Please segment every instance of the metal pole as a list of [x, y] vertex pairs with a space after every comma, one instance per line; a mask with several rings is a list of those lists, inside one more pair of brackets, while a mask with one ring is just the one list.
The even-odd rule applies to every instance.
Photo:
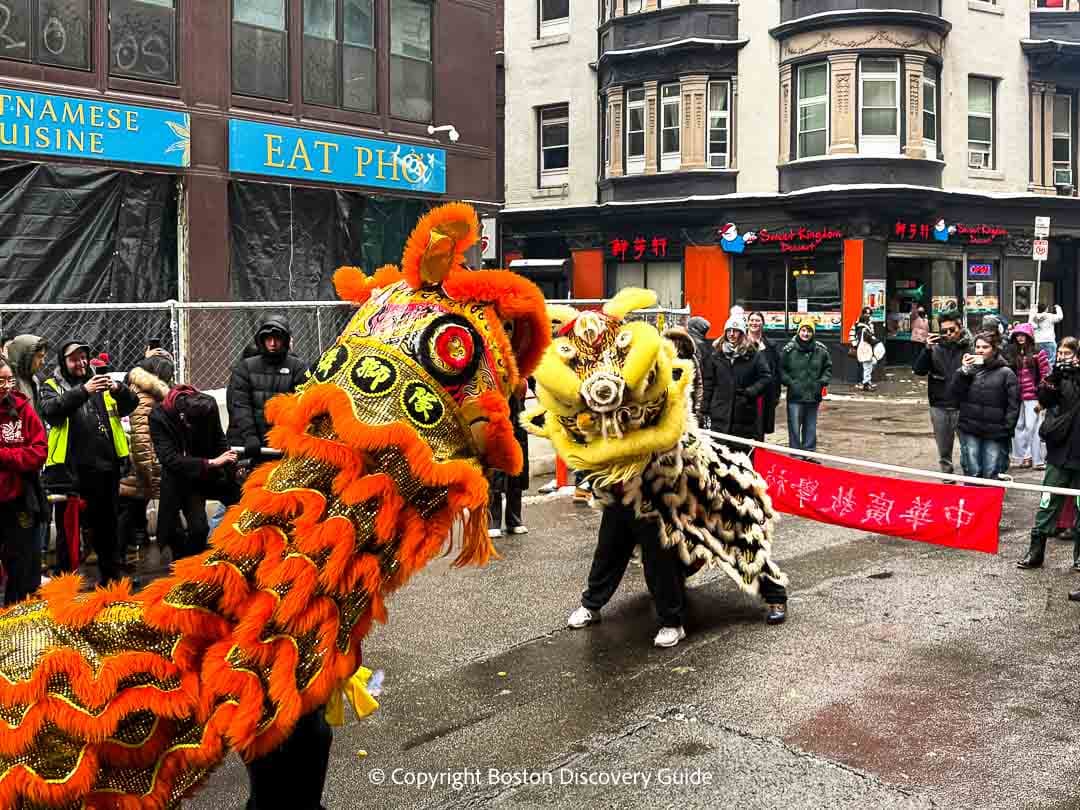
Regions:
[[1036, 283], [1033, 296], [1033, 300], [1030, 315], [1035, 315], [1038, 311], [1039, 296], [1041, 281], [1041, 272], [1043, 263], [1041, 259], [1037, 263], [1037, 268]]

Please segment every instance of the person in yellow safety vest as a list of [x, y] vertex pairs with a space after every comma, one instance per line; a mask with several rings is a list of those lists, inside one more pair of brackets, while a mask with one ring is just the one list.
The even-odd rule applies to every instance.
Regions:
[[[44, 478], [49, 491], [75, 493], [87, 504], [80, 523], [92, 532], [93, 547], [97, 555], [101, 584], [120, 579], [116, 556], [117, 521], [119, 502], [119, 482], [123, 466], [129, 454], [128, 442], [120, 420], [134, 410], [138, 403], [137, 397], [126, 387], [114, 382], [106, 375], [96, 376], [89, 365], [90, 346], [80, 340], [66, 340], [59, 345], [57, 367], [41, 388], [41, 415], [49, 425], [48, 450]], [[63, 523], [58, 514], [58, 527]]]

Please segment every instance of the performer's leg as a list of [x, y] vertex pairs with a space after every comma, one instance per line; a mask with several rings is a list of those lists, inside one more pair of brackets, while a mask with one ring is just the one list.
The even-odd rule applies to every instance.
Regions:
[[515, 477], [511, 477], [508, 481], [508, 486], [505, 495], [505, 525], [508, 530], [513, 530], [523, 526], [523, 492]]
[[633, 543], [641, 546], [645, 579], [652, 598], [661, 627], [680, 628], [684, 623], [686, 603], [684, 569], [675, 549], [662, 547], [658, 523], [637, 518], [633, 525]]
[[277, 749], [247, 765], [251, 788], [251, 795], [247, 804], [247, 810], [320, 810], [333, 734], [321, 708], [299, 719], [292, 733]]
[[630, 559], [635, 542], [632, 538], [631, 524], [634, 518], [632, 508], [619, 505], [612, 505], [604, 508], [602, 516], [597, 545], [589, 574], [587, 587], [582, 596], [581, 605], [591, 611], [599, 611], [610, 599], [618, 588]]
[[500, 488], [492, 482], [489, 485], [489, 530], [501, 530], [503, 514], [503, 494]]

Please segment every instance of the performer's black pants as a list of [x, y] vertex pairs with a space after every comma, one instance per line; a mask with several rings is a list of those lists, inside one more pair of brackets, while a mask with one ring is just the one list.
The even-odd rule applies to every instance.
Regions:
[[666, 549], [661, 546], [659, 527], [655, 522], [635, 517], [633, 508], [620, 505], [604, 507], [598, 541], [588, 579], [588, 585], [582, 596], [582, 606], [597, 612], [608, 602], [617, 590], [636, 545], [641, 545], [645, 579], [654, 603], [661, 626], [676, 627], [683, 625], [685, 610], [685, 573], [674, 549]]
[[251, 789], [251, 794], [245, 810], [320, 810], [332, 739], [332, 730], [325, 719], [324, 710], [320, 708], [300, 719], [292, 733], [277, 749], [247, 765]]

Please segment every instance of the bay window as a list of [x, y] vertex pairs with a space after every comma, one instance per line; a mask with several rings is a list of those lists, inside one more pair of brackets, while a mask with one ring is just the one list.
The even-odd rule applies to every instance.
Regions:
[[681, 105], [681, 88], [679, 84], [662, 85], [660, 90], [661, 102], [661, 171], [679, 170], [681, 163], [680, 133]]
[[928, 64], [924, 67], [923, 82], [923, 138], [928, 158], [937, 158], [937, 136], [938, 128], [937, 95], [938, 76], [936, 67]]
[[898, 155], [900, 151], [899, 124], [899, 59], [863, 58], [860, 62], [860, 107], [859, 150], [861, 154], [876, 155]]
[[708, 92], [707, 164], [709, 168], [726, 169], [729, 165], [729, 156], [730, 130], [729, 123], [730, 83], [726, 81], [709, 82]]
[[1072, 185], [1072, 134], [1071, 96], [1065, 95], [1054, 95], [1053, 100], [1053, 182], [1054, 186], [1065, 185]]
[[825, 155], [827, 151], [828, 109], [829, 105], [828, 90], [828, 67], [827, 62], [799, 67], [798, 72], [798, 90], [797, 157], [801, 158]]
[[540, 187], [564, 185], [568, 182], [569, 162], [569, 126], [568, 103], [539, 108], [539, 135], [540, 151], [539, 158], [540, 174], [539, 183]]
[[645, 120], [646, 116], [645, 101], [645, 92], [643, 87], [626, 91], [626, 174], [632, 174], [643, 173], [645, 166]]

